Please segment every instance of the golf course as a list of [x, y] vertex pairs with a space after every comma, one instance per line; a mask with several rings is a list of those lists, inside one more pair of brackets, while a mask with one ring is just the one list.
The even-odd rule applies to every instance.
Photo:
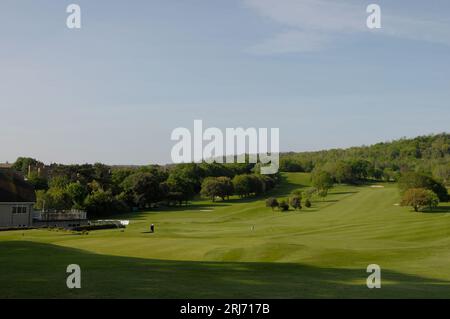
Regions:
[[[359, 186], [339, 185], [331, 189], [327, 197], [314, 200], [312, 207], [284, 212], [265, 207], [266, 196], [215, 202], [204, 200], [194, 201], [188, 206], [132, 213], [113, 218], [129, 219], [130, 223], [125, 229], [98, 230], [81, 233], [72, 231], [43, 229], [0, 232], [0, 298], [9, 298], [232, 298], [450, 298], [450, 204], [441, 204], [434, 212], [416, 213], [409, 208], [399, 206], [400, 196], [396, 183], [378, 183]], [[309, 187], [311, 177], [306, 173], [283, 173], [281, 182], [269, 195], [284, 199], [293, 189]], [[66, 285], [66, 266], [77, 263], [81, 267], [82, 289], [68, 289]], [[368, 289], [366, 285], [367, 274], [366, 267], [374, 263], [381, 267], [382, 289]], [[148, 232], [150, 224], [155, 224], [155, 233]]]

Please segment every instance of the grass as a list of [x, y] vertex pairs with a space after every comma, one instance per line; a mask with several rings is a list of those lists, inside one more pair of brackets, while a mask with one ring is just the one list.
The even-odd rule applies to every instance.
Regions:
[[[343, 298], [347, 297], [378, 298], [430, 297], [450, 298], [450, 206], [443, 205], [434, 213], [413, 213], [410, 209], [397, 206], [400, 198], [395, 184], [383, 184], [383, 188], [366, 186], [337, 186], [326, 199], [314, 202], [311, 208], [283, 213], [264, 207], [264, 198], [212, 203], [208, 201], [199, 201], [188, 207], [120, 216], [132, 220], [126, 230], [101, 230], [82, 235], [64, 231], [33, 230], [21, 232], [0, 232], [0, 297], [60, 297], [79, 298], [83, 297], [216, 298], [240, 297], [245, 298]], [[285, 197], [292, 189], [309, 186], [308, 174], [292, 173], [284, 175], [284, 181], [274, 192], [273, 196]], [[70, 290], [65, 287], [66, 266], [72, 262], [82, 267], [82, 289]], [[382, 289], [370, 290], [365, 286], [368, 264], [379, 264], [382, 269]], [[155, 224], [156, 231], [153, 235], [147, 231], [151, 223]]]

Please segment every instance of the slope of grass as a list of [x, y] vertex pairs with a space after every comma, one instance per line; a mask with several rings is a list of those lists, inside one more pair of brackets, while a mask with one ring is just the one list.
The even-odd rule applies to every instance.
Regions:
[[[421, 296], [441, 298], [449, 295], [449, 284], [443, 281], [423, 278], [390, 271], [383, 271], [384, 285], [379, 291], [366, 289], [364, 280], [365, 272], [358, 269], [331, 268], [315, 267], [294, 263], [267, 263], [170, 261], [101, 255], [69, 248], [30, 242], [10, 241], [2, 243], [0, 282], [0, 297], [5, 298], [27, 297], [52, 298], [205, 298], [326, 298], [414, 297]], [[65, 270], [68, 264], [79, 263], [82, 268], [82, 289], [68, 290], [65, 285], [66, 277]]]
[[[102, 230], [83, 235], [62, 231], [35, 230], [23, 232], [0, 232], [0, 263], [5, 270], [0, 276], [0, 297], [39, 296], [150, 297], [409, 297], [450, 297], [450, 208], [444, 204], [437, 213], [413, 213], [407, 208], [397, 206], [399, 195], [395, 185], [384, 184], [383, 187], [357, 186], [337, 186], [325, 200], [315, 201], [312, 208], [284, 213], [265, 208], [263, 198], [213, 203], [206, 201], [195, 202], [194, 206], [122, 216], [132, 221], [127, 230]], [[65, 265], [76, 262], [82, 267], [84, 288], [77, 292], [72, 292], [65, 288]], [[285, 197], [292, 189], [309, 186], [308, 174], [284, 174], [284, 181], [274, 192], [274, 196]], [[383, 288], [375, 292], [365, 288], [366, 268], [370, 264], [380, 264], [383, 276]], [[156, 234], [148, 233], [150, 223], [156, 224]], [[48, 285], [48, 289], [38, 289], [41, 283]]]

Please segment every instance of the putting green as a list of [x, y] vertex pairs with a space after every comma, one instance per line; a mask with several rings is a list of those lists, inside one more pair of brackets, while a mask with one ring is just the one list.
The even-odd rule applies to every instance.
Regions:
[[[131, 219], [126, 231], [114, 230], [91, 231], [87, 236], [64, 231], [34, 230], [30, 231], [0, 232], [0, 297], [177, 297], [184, 298], [223, 297], [267, 298], [324, 297], [433, 297], [450, 298], [450, 206], [442, 205], [435, 213], [413, 213], [410, 209], [398, 206], [399, 196], [396, 185], [384, 184], [376, 187], [337, 186], [325, 200], [314, 202], [312, 208], [283, 213], [266, 208], [263, 199], [235, 199], [225, 202], [196, 201], [192, 206], [174, 209], [126, 215], [120, 218]], [[273, 195], [284, 197], [293, 189], [309, 185], [309, 175], [300, 173], [283, 174], [284, 180]], [[65, 284], [65, 267], [72, 262], [82, 267], [82, 289], [68, 290]], [[382, 270], [382, 288], [371, 290], [366, 287], [366, 267], [370, 264], [379, 264]], [[156, 230], [154, 234], [147, 232], [151, 223], [155, 224]]]

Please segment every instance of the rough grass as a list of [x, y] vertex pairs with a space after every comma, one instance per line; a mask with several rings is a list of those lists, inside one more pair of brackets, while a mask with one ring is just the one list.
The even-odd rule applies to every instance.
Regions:
[[[21, 232], [0, 232], [0, 297], [109, 297], [194, 298], [221, 297], [266, 298], [381, 297], [385, 298], [424, 297], [450, 298], [450, 206], [443, 205], [435, 213], [415, 213], [407, 208], [394, 205], [400, 201], [396, 185], [384, 184], [382, 189], [365, 186], [337, 186], [326, 199], [313, 201], [313, 208], [283, 213], [264, 207], [264, 198], [241, 200], [234, 198], [228, 202], [199, 201], [188, 207], [120, 216], [132, 220], [130, 225], [123, 233], [119, 230], [102, 230], [83, 235], [62, 231], [32, 230]], [[308, 174], [284, 174], [284, 182], [271, 194], [280, 198], [286, 197], [292, 189], [309, 186]], [[65, 287], [65, 267], [72, 262], [82, 267], [82, 289], [74, 291]], [[370, 290], [365, 286], [368, 264], [379, 264], [382, 269], [382, 289]], [[156, 234], [148, 233], [150, 223], [156, 224]]]

